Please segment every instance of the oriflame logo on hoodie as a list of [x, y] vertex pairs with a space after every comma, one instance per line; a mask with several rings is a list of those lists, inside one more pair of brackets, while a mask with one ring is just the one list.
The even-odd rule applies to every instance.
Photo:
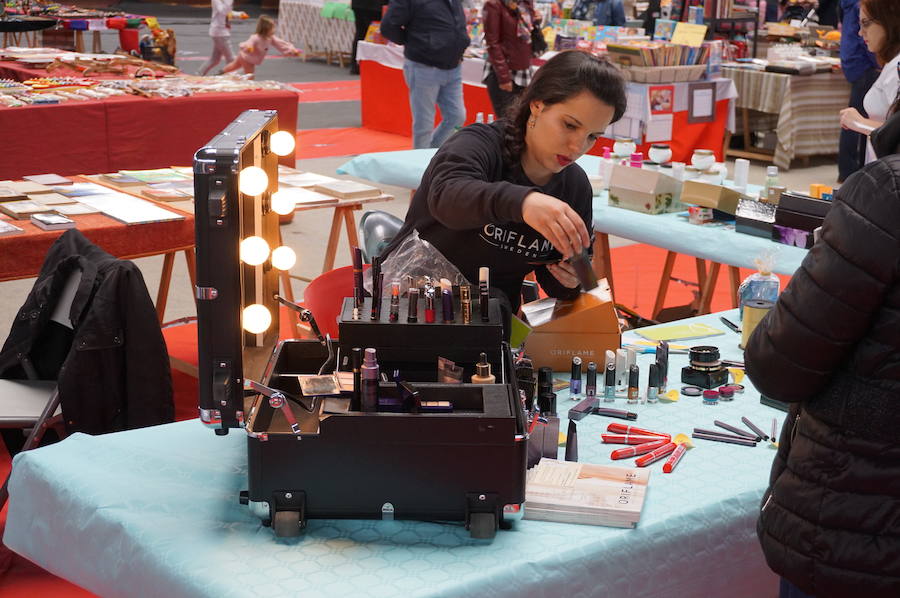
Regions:
[[544, 258], [553, 248], [552, 243], [535, 232], [524, 236], [520, 231], [504, 229], [494, 224], [486, 224], [480, 235], [483, 240], [494, 247], [529, 258], [538, 259]]

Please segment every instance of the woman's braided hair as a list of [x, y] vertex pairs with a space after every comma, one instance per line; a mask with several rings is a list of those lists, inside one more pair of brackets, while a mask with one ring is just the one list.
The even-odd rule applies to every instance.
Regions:
[[525, 133], [531, 113], [530, 104], [534, 101], [541, 101], [546, 105], [560, 103], [586, 90], [591, 92], [597, 99], [614, 108], [613, 122], [618, 121], [626, 111], [625, 81], [617, 69], [605, 60], [578, 50], [560, 52], [544, 64], [535, 74], [530, 84], [509, 107], [506, 113], [503, 153], [506, 164], [512, 166], [519, 162], [525, 147]]

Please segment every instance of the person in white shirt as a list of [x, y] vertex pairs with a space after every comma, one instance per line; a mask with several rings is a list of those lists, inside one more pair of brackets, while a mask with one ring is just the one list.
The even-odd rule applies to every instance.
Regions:
[[[860, 4], [860, 33], [867, 47], [876, 57], [882, 68], [880, 75], [865, 96], [863, 104], [869, 118], [864, 117], [854, 108], [845, 108], [840, 113], [842, 127], [868, 136], [874, 130], [884, 123], [900, 89], [900, 27], [900, 10], [897, 9], [896, 0], [862, 0]], [[873, 162], [876, 158], [870, 142], [867, 145], [866, 163]]]
[[230, 44], [231, 25], [230, 20], [233, 7], [233, 0], [211, 0], [212, 13], [209, 34], [213, 42], [212, 52], [209, 59], [200, 70], [198, 74], [204, 76], [215, 67], [224, 59], [226, 65], [235, 60]]

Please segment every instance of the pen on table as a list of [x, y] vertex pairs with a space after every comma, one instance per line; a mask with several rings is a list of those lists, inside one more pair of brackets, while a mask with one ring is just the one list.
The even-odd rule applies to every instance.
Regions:
[[759, 437], [764, 440], [768, 440], [769, 437], [759, 428], [755, 425], [746, 417], [742, 417], [741, 419], [744, 424], [750, 429]]
[[741, 334], [741, 329], [735, 324], [726, 318], [720, 316], [720, 321], [726, 325], [730, 329], [736, 333]]

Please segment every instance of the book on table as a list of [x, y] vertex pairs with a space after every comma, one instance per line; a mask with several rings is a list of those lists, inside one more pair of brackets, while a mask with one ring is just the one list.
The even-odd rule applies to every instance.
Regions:
[[66, 216], [90, 214], [94, 214], [99, 213], [99, 210], [83, 203], [73, 203], [69, 204], [62, 204], [54, 206], [55, 211]]
[[0, 237], [21, 234], [25, 232], [21, 227], [16, 226], [9, 222], [4, 220], [0, 220]]
[[187, 199], [192, 199], [193, 195], [184, 192], [175, 188], [166, 189], [152, 188], [146, 188], [141, 190], [141, 194], [150, 199], [166, 202], [179, 201], [183, 201]]
[[50, 212], [44, 213], [36, 213], [31, 215], [31, 223], [44, 230], [65, 230], [75, 228], [76, 224], [75, 221], [63, 215]]
[[630, 528], [636, 527], [642, 511], [649, 481], [649, 469], [624, 467], [543, 459], [527, 473], [524, 519]]
[[118, 173], [99, 174], [99, 178], [114, 185], [124, 187], [145, 185], [146, 183], [139, 179], [129, 175]]
[[357, 199], [372, 198], [381, 196], [381, 190], [370, 185], [350, 180], [345, 180], [339, 179], [331, 182], [316, 184], [313, 188], [314, 191], [333, 197], [344, 199]]
[[13, 201], [0, 203], [0, 211], [16, 219], [23, 220], [27, 220], [34, 213], [51, 211], [51, 208], [43, 204], [34, 201], [25, 200], [21, 201]]
[[5, 181], [0, 181], [0, 186], [9, 188], [22, 194], [47, 193], [53, 191], [50, 187], [30, 181], [14, 181], [9, 180]]
[[283, 173], [279, 170], [279, 186], [284, 185], [294, 187], [313, 187], [316, 185], [330, 183], [339, 180], [333, 177], [310, 172], [297, 172]]
[[20, 201], [28, 198], [26, 194], [19, 191], [0, 182], [0, 202], [15, 201]]
[[56, 174], [49, 173], [47, 174], [27, 175], [22, 178], [25, 180], [30, 181], [41, 185], [48, 186], [69, 185], [73, 183], [73, 180]]
[[27, 195], [27, 199], [49, 206], [52, 205], [71, 204], [77, 202], [74, 198], [66, 196], [56, 192], [49, 192], [51, 193], [31, 194]]
[[318, 206], [338, 203], [339, 199], [316, 191], [300, 187], [291, 187], [288, 192], [290, 198], [294, 200], [297, 208], [308, 206]]

